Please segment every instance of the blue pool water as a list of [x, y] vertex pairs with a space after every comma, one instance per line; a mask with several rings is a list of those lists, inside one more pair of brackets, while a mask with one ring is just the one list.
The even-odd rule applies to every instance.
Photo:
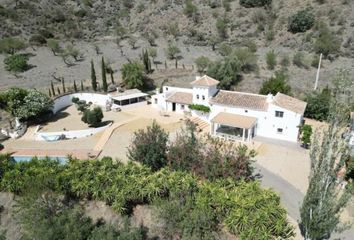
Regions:
[[[15, 155], [11, 156], [16, 162], [24, 162], [32, 160], [32, 158], [35, 156], [13, 156]], [[69, 160], [68, 159], [67, 157], [54, 157], [52, 156], [47, 158], [54, 160], [58, 160], [59, 162], [64, 164], [65, 163]], [[39, 159], [46, 159], [46, 157], [36, 157]]]

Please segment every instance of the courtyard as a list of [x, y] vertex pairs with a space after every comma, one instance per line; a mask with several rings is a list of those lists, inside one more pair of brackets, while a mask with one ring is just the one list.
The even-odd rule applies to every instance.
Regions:
[[[103, 123], [112, 121], [112, 125], [107, 128], [103, 131], [84, 138], [62, 140], [53, 142], [39, 141], [35, 141], [35, 133], [38, 128], [38, 126], [30, 126], [25, 135], [18, 139], [9, 139], [3, 143], [5, 151], [17, 156], [52, 156], [59, 157], [71, 155], [76, 158], [83, 159], [94, 157], [110, 156], [121, 161], [126, 161], [126, 149], [129, 145], [134, 132], [139, 129], [145, 128], [155, 120], [159, 124], [173, 136], [176, 131], [181, 128], [184, 116], [180, 114], [171, 114], [165, 115], [148, 105], [130, 107], [126, 108], [120, 112], [109, 111], [104, 113]], [[58, 113], [49, 121], [45, 124], [39, 126], [40, 132], [49, 132], [82, 130], [90, 128], [81, 121], [81, 115], [77, 109], [73, 105], [63, 109]]]

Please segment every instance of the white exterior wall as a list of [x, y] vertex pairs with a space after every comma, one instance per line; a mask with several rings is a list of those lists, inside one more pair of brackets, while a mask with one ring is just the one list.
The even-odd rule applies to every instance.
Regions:
[[255, 135], [265, 136], [268, 134], [266, 124], [267, 126], [267, 122], [268, 112], [262, 111], [258, 111], [250, 109], [246, 109], [233, 107], [222, 105], [217, 104], [213, 104], [211, 108], [211, 112], [210, 114], [209, 121], [215, 117], [215, 116], [221, 112], [223, 112], [235, 114], [257, 118], [257, 127], [255, 133]]
[[55, 99], [54, 100], [53, 113], [56, 113], [62, 109], [73, 104], [72, 102], [72, 98], [76, 97], [87, 102], [92, 102], [94, 105], [105, 106], [108, 99], [108, 102], [111, 98], [107, 95], [95, 93], [71, 93], [73, 94], [69, 94], [61, 96]]
[[[218, 105], [214, 104], [211, 108], [211, 113], [209, 118], [209, 122], [213, 118], [220, 112], [224, 112], [253, 117], [257, 118], [257, 122], [256, 135], [271, 138], [279, 139], [288, 141], [297, 142], [299, 129], [298, 127], [301, 123], [302, 117], [301, 115], [276, 106], [272, 104], [269, 104], [268, 111], [258, 111], [249, 109], [237, 108], [232, 107], [228, 106]], [[280, 111], [284, 112], [283, 118], [275, 117], [275, 111]], [[283, 133], [277, 133], [277, 128], [283, 128]]]
[[[193, 88], [193, 104], [198, 104], [202, 105], [209, 106], [209, 89], [207, 87], [203, 87], [195, 86]], [[204, 96], [204, 101], [203, 99]]]
[[[189, 111], [189, 109], [188, 105], [184, 104], [176, 103], [176, 108], [175, 112], [178, 113], [182, 114], [186, 111]], [[166, 102], [166, 106], [167, 106], [166, 110], [169, 111], [173, 112], [172, 111], [173, 107], [173, 103], [169, 102]], [[184, 109], [183, 110], [182, 105], [184, 105]]]
[[[299, 131], [299, 127], [301, 123], [302, 119], [301, 115], [283, 108], [277, 106], [272, 104], [269, 104], [268, 113], [269, 113], [269, 117], [267, 123], [267, 135], [269, 135], [264, 137], [267, 137], [274, 138], [288, 141], [297, 142], [298, 138]], [[280, 111], [284, 112], [283, 118], [277, 117], [275, 115], [275, 111]], [[277, 133], [277, 128], [282, 128], [284, 132], [280, 133]]]
[[[193, 93], [193, 104], [200, 104], [210, 106], [211, 110], [210, 114], [206, 114], [202, 115], [196, 111], [192, 111], [192, 116], [196, 116], [210, 123], [210, 120], [214, 118], [218, 113], [223, 112], [231, 113], [240, 115], [253, 117], [257, 118], [257, 127], [254, 135], [259, 136], [295, 142], [297, 142], [298, 138], [299, 130], [298, 126], [300, 126], [302, 119], [302, 115], [296, 113], [269, 103], [268, 111], [260, 111], [249, 109], [240, 108], [217, 104], [209, 105], [209, 99], [218, 91], [216, 87], [209, 87], [211, 88], [194, 86], [193, 89], [170, 87], [165, 85], [163, 93], [152, 96], [152, 105], [159, 109], [167, 111], [172, 111], [172, 103], [166, 101], [165, 99], [176, 91], [183, 92]], [[184, 111], [181, 107], [181, 104], [176, 103], [176, 113], [182, 113], [187, 110], [189, 110], [186, 104]], [[277, 117], [275, 115], [275, 111], [280, 111], [284, 112], [283, 118]], [[282, 128], [283, 132], [278, 134], [277, 130], [278, 128]], [[158, 103], [156, 105], [154, 99], [158, 99]], [[195, 98], [198, 93], [199, 95], [199, 99]], [[203, 102], [202, 96], [206, 96]]]
[[[172, 111], [172, 103], [168, 102], [166, 102], [166, 99], [174, 93], [176, 92], [180, 92], [193, 93], [193, 89], [164, 86], [163, 89], [163, 93], [159, 93], [155, 95], [152, 96], [152, 106], [155, 108], [162, 110], [168, 111]], [[176, 112], [181, 113], [183, 113], [184, 110], [181, 107], [182, 104], [180, 104], [176, 103]], [[185, 105], [185, 110], [187, 110], [189, 109], [187, 105]], [[156, 102], [157, 99], [157, 104]]]
[[46, 141], [44, 137], [57, 136], [64, 134], [66, 139], [74, 139], [88, 137], [93, 135], [99, 132], [101, 132], [105, 130], [111, 126], [113, 124], [111, 123], [107, 125], [102, 127], [96, 128], [90, 128], [82, 130], [65, 131], [55, 132], [36, 132], [35, 135], [35, 140], [38, 141]]

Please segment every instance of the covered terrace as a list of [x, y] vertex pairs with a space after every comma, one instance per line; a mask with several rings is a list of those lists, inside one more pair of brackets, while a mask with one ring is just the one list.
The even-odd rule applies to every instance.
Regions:
[[146, 101], [146, 96], [147, 98], [148, 94], [144, 93], [137, 89], [130, 89], [132, 90], [127, 90], [123, 92], [118, 92], [111, 94], [110, 95], [115, 105], [123, 106], [137, 103]]
[[214, 117], [211, 121], [211, 135], [217, 136], [229, 140], [236, 140], [245, 142], [249, 142], [255, 135], [256, 132], [257, 118], [229, 113], [221, 112]]

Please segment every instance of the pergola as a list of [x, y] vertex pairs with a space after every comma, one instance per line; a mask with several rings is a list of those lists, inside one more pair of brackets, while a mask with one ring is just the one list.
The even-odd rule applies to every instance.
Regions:
[[223, 112], [221, 112], [214, 117], [211, 121], [211, 135], [221, 137], [230, 140], [235, 140], [250, 141], [255, 135], [256, 126], [257, 122], [257, 118], [235, 114]]
[[148, 94], [144, 93], [137, 89], [131, 89], [121, 93], [112, 94], [110, 95], [114, 103], [120, 106], [122, 106], [136, 103], [146, 101], [146, 96], [147, 98]]

